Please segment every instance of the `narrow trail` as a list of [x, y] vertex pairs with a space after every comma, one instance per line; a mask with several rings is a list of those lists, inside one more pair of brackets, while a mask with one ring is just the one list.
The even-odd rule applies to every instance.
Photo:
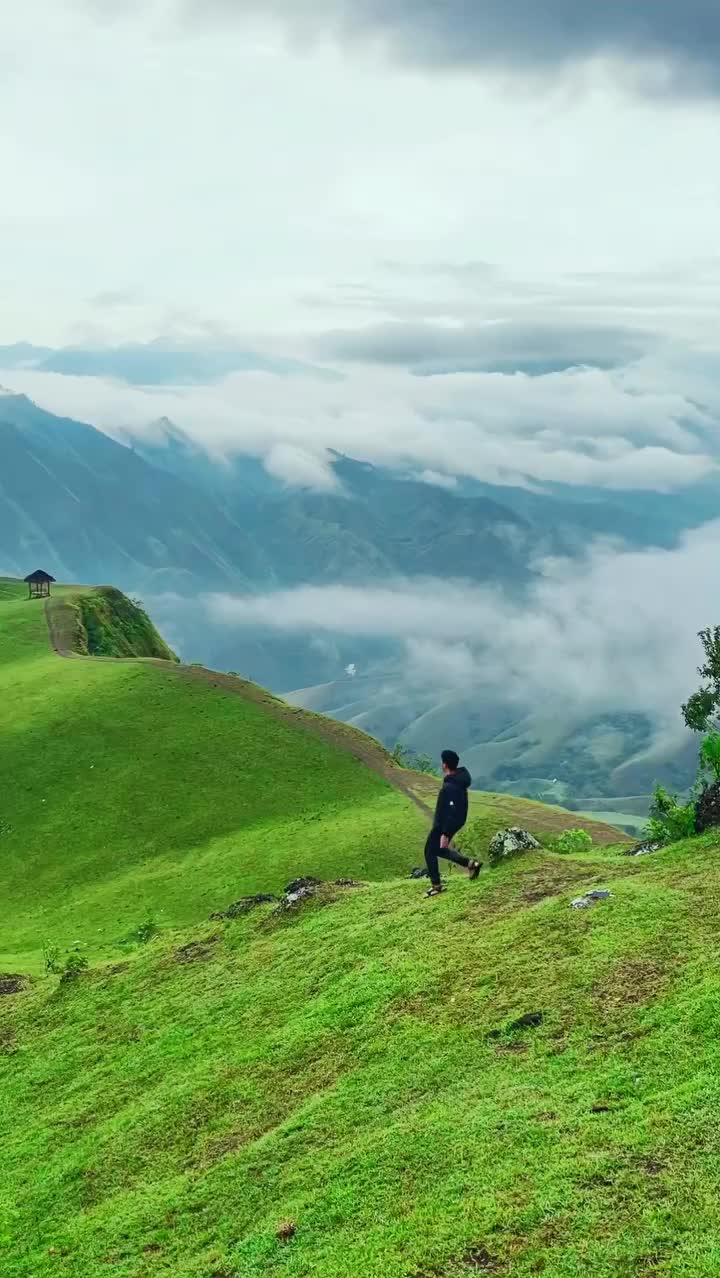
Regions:
[[72, 611], [59, 600], [48, 599], [44, 607], [51, 648], [60, 658], [73, 660], [131, 664], [141, 663], [162, 669], [170, 677], [192, 680], [222, 689], [242, 699], [259, 705], [278, 719], [300, 726], [316, 736], [352, 755], [385, 780], [414, 804], [428, 821], [432, 821], [432, 810], [415, 791], [409, 774], [392, 762], [381, 745], [348, 725], [290, 705], [263, 689], [238, 677], [210, 670], [202, 666], [191, 666], [158, 658], [142, 657], [112, 657], [88, 655], [77, 652], [74, 646], [77, 632]]

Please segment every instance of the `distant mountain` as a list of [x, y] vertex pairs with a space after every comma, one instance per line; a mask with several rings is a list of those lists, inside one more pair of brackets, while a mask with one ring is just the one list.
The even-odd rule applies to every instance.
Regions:
[[265, 590], [307, 582], [366, 581], [380, 575], [449, 573], [510, 584], [527, 579], [529, 551], [537, 544], [537, 534], [525, 519], [485, 496], [460, 498], [439, 488], [396, 478], [338, 458], [337, 467], [343, 490], [333, 495], [286, 489], [270, 478], [257, 460], [245, 458], [214, 462], [171, 423], [159, 422], [146, 440], [117, 441], [86, 424], [52, 415], [22, 396], [5, 393], [0, 400], [0, 552], [4, 571], [21, 573], [40, 562], [58, 579], [114, 580], [124, 587], [158, 594], [169, 591], [192, 594], [215, 589]]
[[367, 580], [381, 573], [444, 573], [509, 583], [527, 578], [529, 553], [537, 543], [537, 534], [528, 522], [498, 502], [485, 497], [463, 497], [338, 458], [337, 469], [343, 488], [336, 495], [286, 489], [269, 478], [258, 461], [246, 458], [214, 462], [170, 422], [159, 422], [146, 440], [117, 441], [86, 424], [49, 414], [25, 397], [6, 393], [0, 401], [0, 512], [5, 566], [18, 568], [44, 555], [52, 575], [108, 576], [125, 584], [133, 573], [159, 587], [177, 589], [183, 581], [196, 590], [219, 586], [271, 588], [310, 581]]
[[519, 599], [533, 578], [539, 556], [578, 554], [597, 536], [620, 537], [634, 546], [672, 545], [683, 528], [720, 514], [720, 494], [714, 479], [683, 496], [505, 489], [466, 480], [450, 488], [334, 454], [337, 491], [321, 493], [283, 486], [254, 457], [213, 458], [173, 423], [163, 418], [141, 436], [128, 433], [116, 440], [86, 424], [47, 413], [22, 395], [0, 395], [0, 573], [22, 576], [40, 566], [60, 580], [115, 584], [143, 597], [169, 640], [185, 659], [239, 672], [306, 705], [354, 723], [392, 745], [398, 738], [420, 751], [436, 751], [438, 741], [457, 743], [484, 784], [564, 800], [583, 794], [592, 798], [645, 792], [657, 775], [682, 788], [691, 768], [682, 750], [662, 759], [652, 752], [650, 726], [639, 716], [576, 722], [562, 705], [550, 716], [509, 706], [501, 696], [479, 708], [435, 688], [406, 688], [400, 644], [344, 634], [285, 635], [261, 626], [236, 628], [212, 621], [196, 599], [209, 592], [267, 593], [304, 584], [371, 584], [403, 577], [452, 578], [491, 583]]
[[70, 375], [113, 378], [137, 385], [213, 384], [236, 372], [260, 371], [282, 376], [312, 375], [327, 380], [337, 380], [340, 375], [332, 370], [280, 356], [272, 356], [230, 345], [224, 348], [200, 343], [180, 342], [169, 339], [157, 339], [147, 343], [131, 343], [114, 346], [69, 346], [56, 349], [25, 343], [0, 346], [0, 369], [26, 369]]
[[5, 394], [0, 399], [0, 559], [3, 571], [24, 575], [29, 565], [41, 565], [60, 580], [96, 582], [116, 581], [133, 589], [189, 591], [211, 588], [242, 589], [268, 572], [261, 548], [199, 489], [149, 464], [140, 456], [88, 425], [49, 414], [24, 397]]
[[139, 456], [152, 465], [166, 471], [197, 489], [203, 490], [217, 500], [226, 501], [230, 498], [243, 500], [249, 497], [267, 496], [283, 491], [283, 485], [271, 477], [259, 460], [245, 455], [227, 458], [211, 455], [178, 426], [164, 416], [153, 423], [139, 435], [129, 431], [115, 431], [115, 437]]
[[451, 694], [431, 688], [408, 687], [397, 658], [375, 663], [368, 674], [344, 675], [330, 682], [285, 693], [289, 702], [352, 724], [388, 744], [399, 741], [419, 753], [437, 754], [439, 742], [452, 742], [475, 777], [489, 788], [565, 804], [604, 796], [611, 799], [648, 794], [658, 780], [680, 791], [686, 787], [696, 771], [698, 742], [690, 733], [678, 748], [676, 739], [657, 742], [651, 725], [642, 714], [578, 716], [560, 702], [548, 706], [519, 709], [500, 696], [485, 696], [478, 702], [466, 693]]

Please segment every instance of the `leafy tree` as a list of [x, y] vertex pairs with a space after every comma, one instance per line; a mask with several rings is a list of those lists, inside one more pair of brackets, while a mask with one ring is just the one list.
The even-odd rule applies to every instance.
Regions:
[[720, 626], [714, 626], [698, 632], [705, 655], [705, 663], [697, 668], [703, 683], [698, 691], [694, 693], [682, 707], [683, 717], [688, 727], [695, 731], [705, 732], [719, 727], [718, 716], [720, 712]]
[[687, 803], [682, 804], [662, 786], [658, 785], [654, 793], [654, 797], [644, 835], [649, 841], [666, 844], [689, 838], [695, 833], [696, 803], [692, 797]]
[[720, 732], [714, 730], [707, 733], [701, 745], [700, 754], [701, 772], [714, 781], [720, 781]]
[[404, 768], [432, 775], [438, 775], [438, 769], [429, 755], [417, 752], [401, 743], [396, 743], [391, 756], [394, 762]]

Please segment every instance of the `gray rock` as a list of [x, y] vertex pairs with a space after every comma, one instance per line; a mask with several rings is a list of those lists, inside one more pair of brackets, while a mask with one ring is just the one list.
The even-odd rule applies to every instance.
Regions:
[[489, 856], [490, 864], [495, 866], [506, 860], [533, 850], [538, 850], [541, 846], [531, 833], [516, 827], [512, 827], [498, 832], [492, 839], [489, 846]]
[[309, 889], [315, 889], [321, 886], [321, 881], [311, 876], [296, 878], [284, 888], [284, 893], [289, 896], [301, 894]]
[[294, 909], [305, 901], [317, 897], [323, 886], [321, 881], [312, 877], [304, 877], [295, 880], [287, 886], [273, 913], [278, 915]]
[[575, 899], [571, 903], [571, 908], [576, 909], [586, 909], [590, 908], [599, 901], [610, 899], [612, 895], [609, 890], [592, 890]]
[[663, 846], [660, 842], [647, 840], [636, 845], [625, 854], [632, 857], [648, 855], [657, 851]]

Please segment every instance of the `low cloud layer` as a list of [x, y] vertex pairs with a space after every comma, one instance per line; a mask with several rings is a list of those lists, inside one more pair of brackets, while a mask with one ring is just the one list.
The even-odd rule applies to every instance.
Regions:
[[676, 550], [619, 551], [598, 544], [583, 562], [550, 561], [523, 601], [471, 583], [428, 580], [394, 581], [361, 589], [342, 586], [297, 589], [254, 598], [213, 597], [210, 615], [231, 627], [266, 627], [277, 632], [312, 635], [330, 634], [397, 641], [404, 652], [405, 680], [427, 690], [465, 690], [473, 695], [507, 699], [525, 710], [560, 707], [568, 721], [573, 714], [646, 713], [659, 728], [683, 739], [680, 705], [697, 684], [698, 630], [717, 621], [720, 590], [720, 521], [688, 534]]
[[654, 75], [641, 78], [653, 88], [694, 93], [720, 90], [720, 11], [713, 0], [654, 0], [634, 4], [621, 0], [493, 0], [446, 0], [441, 5], [435, 0], [209, 0], [181, 0], [180, 11], [205, 21], [213, 12], [236, 20], [259, 13], [285, 23], [293, 39], [316, 39], [330, 34], [349, 45], [368, 40], [382, 41], [398, 59], [438, 68], [484, 67], [493, 69], [529, 71], [555, 69], [595, 59], [610, 59], [653, 68]]
[[256, 372], [231, 375], [216, 386], [139, 388], [98, 379], [19, 370], [2, 376], [12, 389], [25, 392], [49, 410], [89, 422], [110, 433], [144, 435], [158, 418], [168, 417], [211, 453], [247, 453], [265, 460], [273, 474], [292, 482], [321, 488], [333, 486], [329, 450], [402, 470], [451, 477], [464, 476], [494, 484], [527, 486], [554, 482], [619, 490], [675, 491], [712, 474], [716, 467], [720, 392], [707, 371], [643, 361], [617, 370], [580, 369], [540, 376], [459, 373], [421, 379], [401, 369], [379, 367], [354, 371], [338, 381], [286, 377]]

